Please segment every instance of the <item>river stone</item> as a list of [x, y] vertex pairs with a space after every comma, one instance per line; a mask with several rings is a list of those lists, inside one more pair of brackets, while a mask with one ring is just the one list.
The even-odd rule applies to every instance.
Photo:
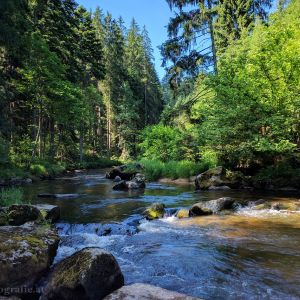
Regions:
[[11, 205], [13, 206], [8, 207], [7, 212], [8, 221], [9, 225], [13, 225], [17, 226], [22, 225], [27, 222], [33, 221], [37, 221], [39, 219], [43, 219], [42, 215], [39, 209], [33, 206], [29, 205]]
[[59, 220], [60, 218], [60, 209], [58, 206], [46, 204], [38, 204], [33, 206], [39, 209], [45, 219], [52, 223], [53, 223]]
[[217, 213], [223, 210], [230, 209], [231, 209], [234, 203], [233, 199], [229, 197], [225, 197], [214, 200], [200, 202], [193, 205], [189, 212], [189, 215], [192, 216], [211, 215], [209, 214]]
[[132, 180], [128, 181], [123, 180], [117, 183], [113, 188], [115, 190], [133, 190], [144, 189], [146, 185], [145, 184], [145, 176], [142, 174], [139, 173], [135, 175], [135, 176]]
[[63, 300], [97, 300], [101, 299], [124, 285], [124, 278], [117, 262], [113, 255], [99, 248], [85, 248], [62, 261], [55, 267], [51, 274], [41, 299], [44, 300], [54, 300], [58, 299]]
[[195, 184], [196, 190], [217, 189], [215, 188], [222, 187], [222, 189], [235, 188], [242, 186], [243, 181], [243, 177], [241, 173], [239, 172], [234, 172], [227, 170], [220, 166], [215, 168], [214, 168], [202, 173], [197, 176], [196, 175]]
[[41, 198], [63, 198], [61, 199], [66, 198], [75, 198], [79, 197], [79, 194], [57, 194], [41, 193], [43, 194], [38, 194], [38, 197]]
[[40, 226], [31, 223], [27, 223], [21, 226], [0, 226], [0, 289], [10, 288], [20, 289], [20, 287], [26, 287], [31, 288], [49, 268], [52, 263], [55, 256], [59, 241], [59, 238], [55, 229], [53, 229], [46, 225]]
[[122, 181], [121, 177], [120, 176], [116, 176], [114, 179], [114, 182], [118, 182]]
[[188, 218], [189, 216], [189, 210], [187, 209], [181, 209], [176, 213], [176, 217], [180, 219], [184, 218]]
[[167, 290], [162, 288], [147, 284], [136, 283], [128, 286], [124, 286], [103, 299], [106, 300], [161, 300], [195, 300], [199, 299], [175, 292]]
[[161, 203], [153, 203], [151, 206], [144, 211], [144, 216], [149, 220], [151, 220], [161, 218], [164, 216], [165, 210], [165, 205]]

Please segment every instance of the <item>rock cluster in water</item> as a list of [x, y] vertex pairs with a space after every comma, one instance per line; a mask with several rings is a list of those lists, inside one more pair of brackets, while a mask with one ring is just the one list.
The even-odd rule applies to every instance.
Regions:
[[139, 172], [141, 172], [143, 168], [140, 164], [136, 163], [137, 164], [124, 165], [116, 167], [114, 167], [111, 171], [106, 174], [106, 178], [112, 180], [117, 183], [113, 187], [114, 190], [136, 190], [143, 189], [147, 186], [146, 185], [145, 183], [146, 179], [144, 175]]

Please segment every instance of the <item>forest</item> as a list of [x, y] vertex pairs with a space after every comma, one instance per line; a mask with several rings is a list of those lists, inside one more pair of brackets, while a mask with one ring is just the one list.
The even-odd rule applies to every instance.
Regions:
[[141, 28], [134, 19], [129, 28], [125, 27], [122, 18], [103, 13], [100, 7], [91, 13], [73, 0], [5, 0], [0, 3], [0, 137], [1, 141], [0, 150], [1, 177], [22, 176], [24, 171], [37, 175], [58, 173], [66, 168], [108, 166], [118, 162], [143, 161], [150, 178], [169, 177], [175, 178], [195, 175], [211, 167], [222, 165], [233, 170], [239, 170], [248, 175], [256, 175], [261, 180], [270, 180], [280, 177], [297, 181], [300, 175], [300, 4], [298, 0], [276, 2], [269, 0], [230, 1], [198, 0], [166, 0], [174, 14], [167, 26], [169, 38], [161, 47], [166, 76], [160, 81], [155, 69], [152, 45], [146, 28]]

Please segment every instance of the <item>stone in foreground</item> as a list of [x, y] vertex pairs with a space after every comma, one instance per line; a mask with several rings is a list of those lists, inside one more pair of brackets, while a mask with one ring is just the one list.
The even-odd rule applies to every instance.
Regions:
[[49, 226], [39, 226], [28, 223], [22, 226], [4, 226], [0, 227], [0, 289], [8, 288], [32, 287], [37, 280], [48, 270], [55, 256], [59, 241], [59, 238], [55, 230], [50, 228]]
[[56, 266], [51, 274], [41, 299], [44, 300], [54, 300], [58, 299], [63, 300], [83, 300], [87, 299], [92, 300], [97, 300], [101, 299], [124, 285], [124, 278], [118, 264], [113, 255], [99, 248], [85, 248], [62, 261]]
[[175, 292], [171, 291], [158, 287], [147, 284], [141, 284], [137, 283], [129, 286], [125, 286], [104, 298], [104, 300], [195, 300], [199, 299]]
[[194, 204], [191, 208], [189, 212], [190, 217], [191, 216], [196, 216], [209, 215], [223, 211], [223, 210], [232, 209], [234, 202], [233, 198], [228, 197], [224, 197], [214, 200], [208, 201], [204, 201]]

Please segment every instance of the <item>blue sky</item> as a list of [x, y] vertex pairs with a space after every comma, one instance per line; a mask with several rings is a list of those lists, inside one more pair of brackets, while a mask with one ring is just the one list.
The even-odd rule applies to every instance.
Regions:
[[142, 29], [145, 24], [149, 33], [154, 51], [154, 53], [156, 68], [160, 78], [164, 77], [164, 70], [161, 66], [161, 56], [158, 48], [167, 38], [167, 33], [166, 26], [172, 14], [165, 0], [77, 0], [78, 3], [84, 6], [88, 10], [92, 9], [93, 11], [98, 6], [105, 12], [109, 11], [115, 18], [122, 16], [127, 26], [130, 24], [132, 18], [134, 17]]

